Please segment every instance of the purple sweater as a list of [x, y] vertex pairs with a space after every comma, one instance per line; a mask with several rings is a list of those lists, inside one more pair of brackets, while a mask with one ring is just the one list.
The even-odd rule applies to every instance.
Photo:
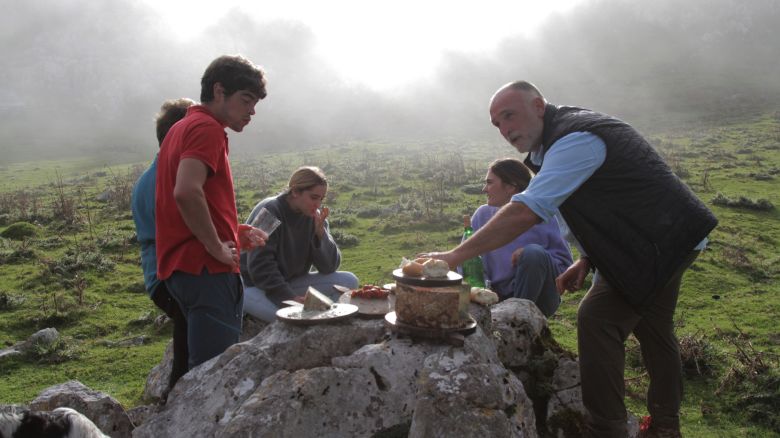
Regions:
[[[552, 218], [551, 222], [537, 224], [506, 245], [482, 255], [485, 279], [491, 281], [491, 288], [495, 291], [505, 295], [511, 293], [510, 285], [514, 274], [514, 267], [511, 260], [512, 253], [517, 249], [532, 244], [537, 244], [545, 248], [550, 255], [557, 272], [556, 276], [564, 272], [572, 263], [572, 256], [569, 248], [561, 236], [556, 219]], [[471, 219], [472, 227], [475, 232], [489, 221], [500, 208], [482, 204], [475, 212]]]

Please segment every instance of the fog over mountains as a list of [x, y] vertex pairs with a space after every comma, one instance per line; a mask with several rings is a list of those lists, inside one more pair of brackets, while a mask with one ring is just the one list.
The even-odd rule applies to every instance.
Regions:
[[[258, 105], [256, 118], [243, 134], [231, 136], [232, 149], [247, 153], [308, 148], [354, 140], [395, 141], [449, 139], [501, 141], [488, 122], [487, 103], [496, 88], [517, 78], [533, 81], [552, 103], [583, 106], [614, 114], [647, 129], [656, 124], [738, 115], [750, 111], [780, 109], [780, 1], [774, 0], [657, 0], [653, 1], [591, 0], [547, 20], [533, 36], [511, 38], [480, 54], [448, 52], [432, 78], [411, 85], [401, 92], [384, 94], [343, 81], [335, 68], [317, 54], [315, 35], [305, 25], [290, 21], [257, 21], [235, 10], [185, 43], [177, 40], [149, 7], [132, 0], [104, 1], [81, 0], [12, 2], [1, 0], [4, 12], [0, 18], [0, 51], [3, 61], [0, 88], [0, 162], [69, 156], [103, 154], [141, 160], [151, 157], [156, 149], [152, 119], [163, 99], [187, 96], [198, 99], [200, 75], [211, 60], [222, 53], [242, 53], [267, 70], [269, 96]], [[399, 71], [416, 67], [398, 65]], [[518, 17], [519, 27], [528, 17]]]

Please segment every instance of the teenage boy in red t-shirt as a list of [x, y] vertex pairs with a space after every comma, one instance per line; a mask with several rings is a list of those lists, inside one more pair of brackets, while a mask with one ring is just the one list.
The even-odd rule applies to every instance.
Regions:
[[157, 273], [181, 308], [187, 320], [189, 363], [190, 369], [221, 353], [228, 347], [238, 341], [241, 330], [243, 295], [239, 274], [239, 254], [242, 245], [247, 249], [264, 245], [267, 236], [257, 228], [239, 231], [232, 176], [228, 156], [228, 142], [225, 126], [239, 133], [250, 121], [258, 101], [266, 96], [264, 72], [244, 57], [226, 55], [215, 59], [207, 68], [201, 80], [201, 104], [190, 107], [185, 117], [170, 129], [160, 149], [157, 171], [156, 202], [156, 249], [158, 260]]

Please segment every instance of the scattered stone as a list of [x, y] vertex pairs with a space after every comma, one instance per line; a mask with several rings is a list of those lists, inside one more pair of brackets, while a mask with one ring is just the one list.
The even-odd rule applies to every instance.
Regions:
[[162, 359], [160, 363], [153, 367], [147, 378], [143, 395], [144, 400], [149, 403], [160, 403], [166, 393], [172, 370], [173, 343], [171, 340], [167, 346]]
[[159, 332], [168, 327], [172, 325], [172, 319], [165, 315], [166, 314], [162, 314], [157, 316], [154, 320], [154, 326], [156, 331]]
[[106, 190], [101, 193], [97, 195], [95, 199], [100, 202], [108, 202], [111, 198], [111, 192], [110, 190]]
[[107, 394], [92, 390], [78, 381], [74, 380], [50, 387], [41, 392], [30, 404], [30, 410], [51, 411], [60, 407], [69, 407], [83, 414], [99, 427], [103, 433], [114, 438], [123, 438], [130, 437], [134, 426], [125, 410], [117, 400]]
[[60, 337], [59, 333], [56, 328], [47, 328], [39, 331], [32, 335], [25, 341], [17, 345], [18, 350], [24, 353], [29, 351], [38, 346], [48, 346], [57, 342]]
[[9, 358], [27, 353], [40, 346], [48, 346], [57, 342], [60, 338], [59, 332], [54, 328], [47, 328], [39, 331], [30, 336], [27, 340], [17, 343], [7, 348], [0, 350], [0, 360]]
[[149, 337], [145, 335], [140, 335], [131, 338], [125, 339], [118, 341], [110, 341], [106, 340], [100, 342], [104, 345], [108, 347], [130, 347], [143, 345], [149, 342]]

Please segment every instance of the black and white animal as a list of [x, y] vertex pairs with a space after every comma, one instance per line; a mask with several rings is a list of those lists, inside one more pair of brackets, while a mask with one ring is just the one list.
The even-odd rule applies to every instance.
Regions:
[[26, 411], [22, 413], [0, 413], [0, 438], [109, 438], [89, 419], [80, 413], [70, 408], [62, 407], [49, 412], [45, 411]]

